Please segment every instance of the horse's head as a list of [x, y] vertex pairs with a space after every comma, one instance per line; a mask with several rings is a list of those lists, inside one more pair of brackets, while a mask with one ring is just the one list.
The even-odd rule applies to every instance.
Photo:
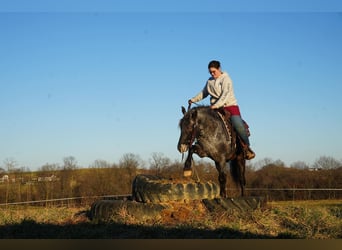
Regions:
[[184, 107], [182, 107], [183, 118], [180, 120], [179, 125], [181, 132], [177, 147], [179, 152], [183, 153], [187, 151], [193, 142], [195, 138], [195, 129], [197, 121], [197, 110], [193, 109], [186, 111]]

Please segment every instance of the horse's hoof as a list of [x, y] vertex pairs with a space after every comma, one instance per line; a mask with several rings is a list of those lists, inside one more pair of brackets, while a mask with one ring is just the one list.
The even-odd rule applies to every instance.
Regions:
[[184, 170], [183, 172], [183, 176], [186, 177], [191, 177], [192, 175], [192, 170]]

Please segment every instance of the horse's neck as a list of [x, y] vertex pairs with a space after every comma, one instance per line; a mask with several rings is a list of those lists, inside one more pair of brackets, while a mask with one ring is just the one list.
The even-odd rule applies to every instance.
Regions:
[[[227, 136], [228, 141], [231, 136], [229, 131], [228, 130], [227, 125], [224, 120], [224, 117], [220, 118], [219, 114], [215, 115], [211, 114], [208, 111], [199, 113], [197, 124], [198, 124], [198, 128], [202, 131], [200, 132], [207, 134], [208, 136], [212, 135], [216, 135], [221, 132], [223, 136]], [[211, 111], [214, 112], [216, 111]]]
[[221, 120], [220, 122], [219, 118], [217, 119], [214, 118], [216, 117], [209, 114], [206, 112], [199, 112], [198, 114], [197, 123], [198, 127], [203, 130], [210, 133], [211, 132], [215, 132], [211, 129], [206, 129], [209, 127], [214, 128], [218, 128], [220, 124]]

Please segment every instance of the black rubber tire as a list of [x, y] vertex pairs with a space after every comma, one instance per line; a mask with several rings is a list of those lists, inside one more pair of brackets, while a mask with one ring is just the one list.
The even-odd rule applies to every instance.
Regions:
[[130, 218], [134, 218], [140, 221], [142, 221], [150, 219], [154, 219], [160, 217], [161, 211], [169, 207], [170, 206], [159, 204], [151, 204], [141, 203], [129, 200], [100, 200], [93, 203], [91, 207], [89, 215], [90, 219], [96, 222], [116, 221], [121, 220], [125, 217], [129, 216]]
[[199, 182], [193, 182], [185, 183], [164, 179], [157, 176], [149, 175], [137, 175], [133, 182], [132, 187], [132, 199], [138, 202], [149, 203], [159, 203], [171, 201], [193, 200], [212, 199], [220, 197], [220, 188], [216, 183], [210, 182], [203, 183]]
[[208, 210], [208, 211], [213, 212], [222, 212], [231, 210], [246, 211], [250, 211], [265, 207], [266, 205], [266, 199], [263, 197], [239, 197], [235, 198], [220, 198], [210, 199], [212, 200], [206, 199], [202, 200], [203, 203]]

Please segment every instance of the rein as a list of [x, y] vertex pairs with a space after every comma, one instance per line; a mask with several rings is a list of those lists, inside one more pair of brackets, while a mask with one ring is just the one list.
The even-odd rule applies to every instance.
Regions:
[[[195, 123], [192, 129], [190, 140], [188, 141], [188, 145], [189, 149], [189, 151], [196, 138], [197, 128]], [[197, 171], [195, 167], [196, 166], [193, 166], [194, 170], [195, 173], [197, 178], [197, 182], [200, 182], [200, 179]], [[189, 103], [188, 107], [187, 112], [189, 111], [191, 107], [191, 103]], [[184, 158], [184, 153], [182, 153], [182, 162]], [[195, 103], [193, 104], [197, 105], [199, 104]]]
[[[189, 150], [190, 148], [194, 142], [195, 140], [197, 130], [196, 129], [196, 124], [195, 124], [192, 129], [191, 136], [189, 140], [188, 139], [188, 144]], [[187, 112], [189, 111], [191, 107], [191, 103], [189, 103], [188, 107]], [[184, 159], [184, 153], [182, 153], [182, 162]]]
[[[191, 137], [189, 141], [189, 145], [188, 143], [189, 148], [190, 148], [195, 140], [197, 129], [196, 130], [196, 125], [195, 123], [192, 129]], [[187, 112], [189, 111], [191, 107], [191, 103], [189, 103], [188, 107]], [[193, 103], [197, 105], [199, 104]]]
[[[196, 126], [197, 125], [194, 125], [192, 131], [191, 136], [189, 141], [188, 139], [188, 144], [189, 150], [193, 144], [195, 140], [197, 131]], [[182, 153], [182, 162], [184, 158], [184, 153]]]

